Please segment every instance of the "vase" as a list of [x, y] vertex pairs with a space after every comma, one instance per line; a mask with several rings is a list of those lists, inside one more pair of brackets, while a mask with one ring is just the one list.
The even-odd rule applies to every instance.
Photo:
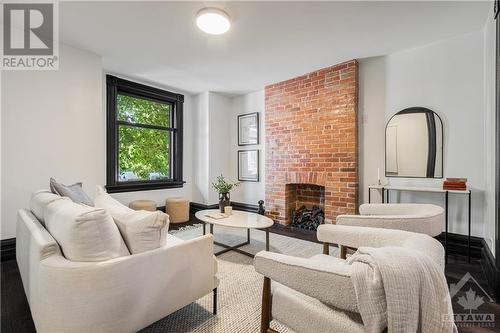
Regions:
[[224, 213], [224, 207], [229, 206], [230, 204], [230, 194], [228, 193], [219, 193], [219, 204], [220, 212], [223, 213]]

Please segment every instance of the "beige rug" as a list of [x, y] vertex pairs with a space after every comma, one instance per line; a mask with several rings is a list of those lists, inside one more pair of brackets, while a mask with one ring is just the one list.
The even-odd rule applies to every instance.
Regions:
[[[183, 308], [142, 330], [143, 333], [158, 332], [180, 333], [185, 332], [259, 332], [260, 323], [262, 276], [255, 271], [252, 265], [252, 258], [230, 251], [217, 257], [219, 270], [218, 275], [220, 282], [218, 289], [218, 313], [215, 317], [212, 313], [212, 293], [193, 303]], [[322, 244], [315, 243], [270, 233], [270, 251], [301, 257], [309, 257], [322, 252]], [[237, 244], [246, 241], [246, 231], [221, 227], [214, 227], [215, 239], [226, 244]], [[251, 243], [241, 248], [252, 253], [257, 253], [265, 248], [265, 232], [257, 230], [251, 230]], [[196, 227], [172, 233], [177, 237], [184, 239], [189, 239], [202, 235], [202, 228], [200, 224]], [[289, 329], [273, 321], [272, 327], [282, 333], [290, 333]], [[330, 251], [334, 252], [338, 249], [332, 247]], [[215, 251], [222, 249], [216, 245]]]

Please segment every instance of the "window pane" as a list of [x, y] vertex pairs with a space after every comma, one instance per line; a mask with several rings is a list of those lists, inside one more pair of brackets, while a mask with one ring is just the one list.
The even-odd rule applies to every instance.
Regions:
[[118, 154], [119, 170], [119, 182], [128, 181], [161, 180], [170, 178], [170, 131], [151, 129], [119, 125], [119, 150]]
[[155, 102], [150, 100], [138, 98], [126, 95], [119, 95], [117, 97], [117, 106], [118, 112], [117, 116], [118, 120], [136, 123], [169, 127], [170, 125], [170, 120], [171, 104]]

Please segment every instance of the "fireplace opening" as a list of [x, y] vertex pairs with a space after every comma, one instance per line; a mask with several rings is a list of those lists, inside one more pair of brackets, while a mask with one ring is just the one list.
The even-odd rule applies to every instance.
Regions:
[[325, 216], [324, 212], [325, 190], [323, 186], [312, 184], [286, 184], [286, 193], [285, 204], [289, 213], [290, 222], [293, 227], [309, 230], [316, 230], [319, 225], [324, 223]]

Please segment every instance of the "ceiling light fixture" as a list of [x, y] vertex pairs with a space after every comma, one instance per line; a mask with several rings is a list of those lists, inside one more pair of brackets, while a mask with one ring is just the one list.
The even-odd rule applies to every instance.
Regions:
[[220, 9], [211, 7], [207, 7], [201, 9], [196, 16], [196, 23], [199, 29], [209, 34], [218, 35], [222, 34], [228, 31], [231, 25], [230, 20], [228, 14], [224, 11]]

